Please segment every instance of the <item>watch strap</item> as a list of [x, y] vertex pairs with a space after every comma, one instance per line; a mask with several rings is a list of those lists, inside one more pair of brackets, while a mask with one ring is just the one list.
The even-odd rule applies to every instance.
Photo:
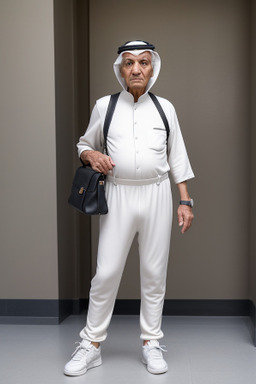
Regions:
[[193, 206], [191, 200], [181, 200], [180, 203], [180, 205], [186, 205], [192, 207]]

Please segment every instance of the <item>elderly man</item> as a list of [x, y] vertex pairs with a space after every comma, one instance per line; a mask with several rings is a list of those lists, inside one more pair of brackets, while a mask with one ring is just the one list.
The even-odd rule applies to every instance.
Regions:
[[100, 232], [96, 273], [91, 284], [89, 307], [86, 326], [80, 333], [82, 340], [64, 370], [65, 375], [76, 376], [83, 374], [90, 368], [98, 366], [102, 363], [100, 343], [105, 340], [122, 274], [131, 244], [136, 233], [138, 237], [140, 260], [141, 294], [140, 326], [143, 343], [142, 352], [142, 360], [150, 373], [157, 374], [164, 373], [168, 370], [168, 366], [162, 355], [163, 347], [157, 341], [163, 337], [161, 327], [172, 220], [172, 198], [168, 172], [170, 171], [180, 193], [180, 204], [178, 210], [178, 221], [183, 234], [190, 228], [193, 218], [192, 208], [193, 202], [187, 190], [187, 180], [194, 177], [187, 154], [174, 108], [170, 102], [165, 99], [157, 97], [169, 124], [170, 132], [167, 142], [166, 127], [160, 114], [149, 93], [159, 74], [161, 62], [154, 46], [144, 41], [131, 41], [119, 48], [119, 55], [114, 64], [114, 72], [123, 89], [118, 99], [109, 130], [107, 140], [108, 155], [103, 153], [103, 127], [110, 96], [103, 97], [96, 102], [87, 131], [80, 139], [78, 145], [78, 153], [83, 163], [91, 165], [93, 169], [106, 174], [106, 193], [109, 211], [107, 215], [100, 217]]

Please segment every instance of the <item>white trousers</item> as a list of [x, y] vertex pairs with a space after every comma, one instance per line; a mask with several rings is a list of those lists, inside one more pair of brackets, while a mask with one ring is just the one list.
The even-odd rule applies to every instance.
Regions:
[[91, 284], [88, 313], [86, 326], [80, 333], [81, 338], [97, 342], [105, 341], [107, 334], [107, 329], [110, 323], [118, 289], [129, 250], [136, 233], [138, 233], [138, 237], [140, 261], [141, 297], [140, 322], [142, 340], [159, 339], [163, 337], [163, 333], [161, 329], [162, 315], [166, 284], [166, 279], [172, 220], [172, 200], [170, 180], [166, 179], [159, 184], [141, 185], [115, 185], [111, 182], [106, 182], [106, 193], [109, 210], [108, 214], [100, 217], [100, 232], [96, 272]]

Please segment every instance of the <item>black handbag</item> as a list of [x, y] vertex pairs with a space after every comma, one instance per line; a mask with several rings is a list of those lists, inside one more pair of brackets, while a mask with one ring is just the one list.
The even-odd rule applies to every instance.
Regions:
[[105, 178], [103, 174], [99, 172], [94, 171], [90, 166], [80, 166], [76, 171], [72, 186], [71, 194], [68, 200], [68, 203], [81, 212], [85, 214], [90, 215], [107, 214], [108, 210], [107, 202], [105, 196], [105, 191], [104, 186]]
[[[95, 171], [89, 166], [83, 165], [77, 169], [74, 177], [72, 185], [71, 194], [68, 200], [69, 204], [81, 212], [88, 215], [103, 215], [108, 213], [108, 209], [107, 202], [105, 196], [105, 188], [104, 190], [105, 177], [102, 173]], [[104, 133], [104, 148], [106, 154], [107, 152], [107, 143], [106, 145], [108, 131], [116, 104], [119, 96], [119, 93], [111, 96], [106, 115], [103, 129]]]

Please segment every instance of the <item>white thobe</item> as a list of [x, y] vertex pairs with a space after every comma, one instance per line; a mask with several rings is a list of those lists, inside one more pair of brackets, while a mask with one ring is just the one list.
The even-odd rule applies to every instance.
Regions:
[[[122, 90], [116, 106], [107, 137], [107, 144], [108, 152], [116, 165], [113, 171], [114, 177], [129, 180], [131, 185], [114, 184], [107, 181], [106, 186], [106, 193], [109, 210], [108, 214], [100, 217], [100, 232], [96, 274], [92, 281], [86, 328], [81, 331], [80, 336], [85, 339], [100, 342], [107, 338], [107, 329], [110, 322], [118, 289], [128, 253], [134, 236], [138, 233], [140, 261], [141, 289], [141, 310], [140, 315], [141, 339], [145, 340], [158, 339], [162, 338], [161, 322], [164, 299], [172, 220], [172, 198], [169, 178], [158, 184], [154, 183], [147, 185], [143, 185], [143, 180], [160, 177], [170, 171], [176, 184], [194, 177], [190, 164], [174, 108], [170, 102], [162, 98], [158, 98], [169, 122], [170, 134], [166, 147], [166, 129], [159, 113], [149, 95], [144, 93], [135, 104], [132, 94]], [[93, 110], [88, 128], [85, 135], [81, 137], [77, 146], [79, 157], [84, 150], [97, 150], [103, 152], [103, 128], [105, 116], [110, 97], [109, 95], [98, 100]], [[142, 181], [142, 185], [135, 185], [135, 181]]]

